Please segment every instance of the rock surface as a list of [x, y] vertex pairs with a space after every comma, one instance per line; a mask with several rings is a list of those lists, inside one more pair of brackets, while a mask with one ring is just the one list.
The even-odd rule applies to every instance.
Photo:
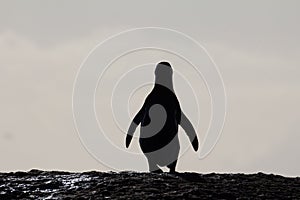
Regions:
[[181, 173], [175, 174], [163, 173], [159, 174], [149, 173], [122, 172], [118, 173], [112, 172], [107, 173], [91, 171], [91, 172], [76, 173], [52, 171], [32, 170], [28, 172], [22, 172], [0, 173], [0, 199], [98, 199], [296, 199], [300, 199], [300, 177], [294, 178], [289, 178], [277, 175], [260, 173], [247, 175], [243, 174], [214, 174]]

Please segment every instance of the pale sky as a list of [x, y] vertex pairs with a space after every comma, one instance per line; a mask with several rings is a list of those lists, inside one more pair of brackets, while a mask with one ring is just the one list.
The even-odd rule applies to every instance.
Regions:
[[[0, 1], [0, 155], [0, 171], [28, 170], [34, 168], [49, 170], [62, 170], [75, 171], [98, 170], [102, 171], [113, 170], [96, 161], [84, 148], [74, 126], [72, 111], [72, 98], [73, 84], [81, 63], [95, 46], [108, 37], [128, 29], [153, 26], [173, 29], [184, 33], [192, 37], [204, 46], [218, 66], [224, 81], [227, 97], [227, 115], [225, 125], [219, 141], [209, 156], [201, 161], [191, 149], [179, 159], [177, 170], [182, 171], [194, 171], [202, 173], [215, 172], [236, 172], [251, 173], [260, 171], [291, 176], [300, 176], [300, 120], [300, 67], [300, 25], [299, 1], [151, 1], [32, 1]], [[200, 113], [203, 118], [199, 130], [204, 130], [208, 122], [206, 98], [199, 81], [196, 91], [204, 95], [200, 105]], [[131, 100], [130, 112], [135, 113], [147, 90], [138, 92]], [[137, 55], [140, 61], [147, 63], [155, 59], [155, 52], [150, 60], [148, 52], [141, 53]], [[175, 63], [175, 68], [183, 61], [170, 55], [163, 55]], [[193, 116], [194, 104], [183, 103], [187, 111]], [[119, 63], [134, 63], [135, 56], [129, 56]], [[101, 96], [97, 95], [97, 107], [101, 110]], [[199, 136], [202, 141], [203, 132], [199, 131]], [[180, 86], [176, 86], [178, 90], [180, 98]]]

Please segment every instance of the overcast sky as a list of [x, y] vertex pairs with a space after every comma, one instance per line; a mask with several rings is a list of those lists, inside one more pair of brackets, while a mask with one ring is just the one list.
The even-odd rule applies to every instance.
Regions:
[[[12, 1], [4, 1], [0, 2], [0, 157], [0, 171], [28, 170], [34, 168], [53, 170], [85, 171], [90, 170], [112, 170], [94, 159], [85, 149], [81, 143], [73, 123], [72, 108], [72, 91], [77, 72], [83, 60], [96, 45], [110, 36], [131, 28], [152, 26], [168, 28], [184, 32], [195, 39], [204, 46], [218, 66], [224, 81], [228, 100], [226, 121], [221, 138], [209, 156], [201, 161], [191, 149], [179, 159], [178, 171], [217, 172], [242, 172], [249, 173], [261, 171], [269, 173], [276, 173], [291, 176], [300, 176], [300, 105], [300, 50], [299, 1], [148, 1]], [[138, 58], [147, 60], [149, 54], [145, 53]], [[203, 108], [205, 113], [205, 103], [203, 99]], [[144, 93], [140, 91], [139, 95], [143, 97]]]

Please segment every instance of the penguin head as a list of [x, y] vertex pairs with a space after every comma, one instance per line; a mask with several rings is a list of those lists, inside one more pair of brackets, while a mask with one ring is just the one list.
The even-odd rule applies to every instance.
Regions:
[[156, 66], [155, 72], [155, 76], [160, 77], [167, 78], [172, 77], [173, 71], [171, 66], [169, 62], [163, 61], [161, 62], [159, 62]]
[[161, 62], [156, 65], [155, 74], [155, 83], [156, 85], [160, 85], [166, 87], [171, 90], [173, 91], [173, 82], [172, 78], [173, 72], [172, 68], [169, 62], [164, 61], [162, 62]]

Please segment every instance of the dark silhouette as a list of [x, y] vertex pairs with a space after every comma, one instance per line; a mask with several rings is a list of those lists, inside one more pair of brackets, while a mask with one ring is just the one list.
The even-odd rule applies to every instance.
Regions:
[[142, 107], [136, 115], [130, 125], [126, 138], [126, 147], [128, 147], [132, 139], [133, 134], [137, 126], [141, 123], [140, 136], [139, 140], [140, 146], [148, 161], [150, 172], [163, 172], [158, 166], [167, 166], [170, 170], [170, 172], [174, 174], [179, 153], [178, 125], [181, 125], [187, 134], [195, 151], [198, 151], [198, 140], [194, 129], [191, 123], [182, 111], [180, 105], [173, 88], [173, 78], [172, 80], [173, 71], [171, 65], [167, 62], [161, 62], [156, 66], [155, 73], [155, 84], [153, 89], [146, 99]]

